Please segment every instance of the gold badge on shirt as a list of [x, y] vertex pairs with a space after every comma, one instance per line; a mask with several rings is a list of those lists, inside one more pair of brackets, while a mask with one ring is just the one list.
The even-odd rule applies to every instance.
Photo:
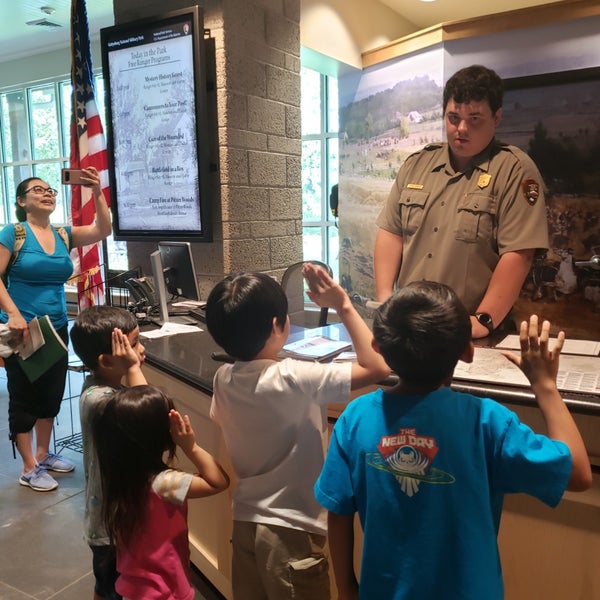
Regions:
[[409, 189], [422, 190], [424, 186], [423, 185], [423, 184], [408, 183], [407, 185], [407, 189]]
[[479, 188], [483, 189], [489, 185], [492, 178], [490, 174], [485, 173], [480, 175], [477, 184]]

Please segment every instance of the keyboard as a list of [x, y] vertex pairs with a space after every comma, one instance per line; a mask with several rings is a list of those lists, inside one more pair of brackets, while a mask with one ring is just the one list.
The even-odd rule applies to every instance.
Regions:
[[168, 315], [171, 316], [186, 316], [190, 314], [190, 308], [185, 306], [179, 307], [169, 306], [168, 309]]
[[189, 309], [188, 316], [189, 316], [198, 321], [205, 323], [206, 321], [205, 307], [195, 307], [197, 308], [193, 308]]

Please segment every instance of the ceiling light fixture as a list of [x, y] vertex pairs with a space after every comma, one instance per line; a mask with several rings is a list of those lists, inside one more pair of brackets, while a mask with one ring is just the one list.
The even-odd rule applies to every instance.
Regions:
[[60, 28], [63, 26], [44, 18], [42, 19], [34, 20], [26, 22], [26, 25], [31, 26], [35, 26], [44, 27], [50, 29]]

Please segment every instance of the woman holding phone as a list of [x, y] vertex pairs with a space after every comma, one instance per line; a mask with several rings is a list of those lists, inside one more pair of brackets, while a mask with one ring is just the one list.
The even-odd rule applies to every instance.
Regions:
[[[16, 187], [16, 217], [22, 225], [8, 224], [0, 232], [0, 322], [6, 323], [15, 336], [16, 343], [28, 334], [27, 325], [33, 318], [48, 315], [55, 329], [67, 346], [68, 338], [66, 303], [64, 286], [74, 269], [69, 253], [72, 248], [93, 244], [107, 237], [112, 229], [109, 209], [102, 191], [99, 172], [93, 166], [82, 170], [81, 185], [91, 189], [96, 212], [96, 220], [92, 225], [63, 227], [67, 235], [62, 235], [51, 225], [50, 218], [56, 207], [56, 197], [58, 192], [38, 177], [27, 178]], [[51, 491], [59, 485], [47, 471], [70, 472], [75, 468], [73, 464], [49, 451], [53, 422], [59, 411], [64, 391], [68, 359], [66, 355], [32, 383], [21, 368], [17, 356], [13, 354], [5, 360], [9, 398], [9, 421], [10, 437], [23, 460], [23, 470], [18, 483], [37, 491]], [[24, 240], [20, 249], [16, 239], [24, 235]], [[35, 429], [35, 447], [32, 433]]]

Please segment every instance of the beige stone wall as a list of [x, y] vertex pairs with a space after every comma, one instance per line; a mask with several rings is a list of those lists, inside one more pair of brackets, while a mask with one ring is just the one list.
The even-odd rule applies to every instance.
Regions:
[[[279, 273], [289, 264], [302, 258], [300, 76], [300, 0], [207, 0], [204, 4], [204, 25], [215, 39], [216, 69], [216, 109], [218, 126], [218, 172], [212, 181], [214, 242], [193, 244], [193, 252], [202, 295], [206, 295], [214, 282], [232, 271], [252, 269]], [[186, 7], [190, 0], [114, 0], [115, 23]], [[149, 255], [156, 247], [151, 243], [129, 243], [130, 265], [141, 265], [145, 273], [150, 273]]]

